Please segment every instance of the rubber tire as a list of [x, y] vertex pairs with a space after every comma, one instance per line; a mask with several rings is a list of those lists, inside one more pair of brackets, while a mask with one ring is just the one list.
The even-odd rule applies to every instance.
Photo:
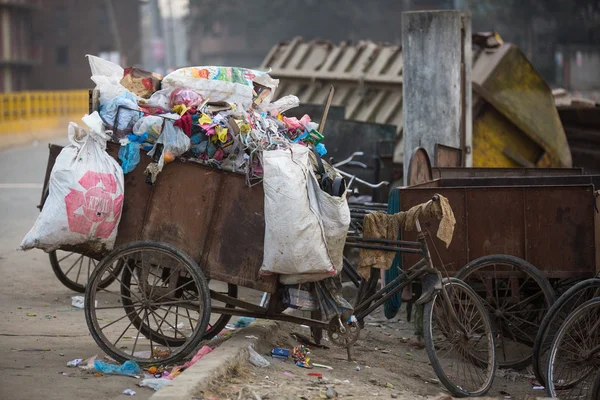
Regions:
[[[514, 256], [502, 254], [495, 254], [482, 257], [472, 261], [458, 271], [455, 277], [466, 282], [465, 279], [481, 265], [493, 262], [512, 264], [521, 268], [532, 277], [542, 290], [546, 299], [550, 307], [554, 304], [556, 298], [555, 293], [548, 279], [542, 274], [540, 270], [528, 262], [520, 258]], [[499, 368], [510, 368], [518, 370], [523, 369], [532, 362], [532, 354], [530, 356], [518, 362], [499, 363]]]
[[[65, 274], [60, 266], [57, 256], [56, 251], [53, 251], [48, 253], [52, 269], [55, 275], [62, 284], [68, 288], [76, 292], [81, 293], [85, 293], [85, 286], [72, 281]], [[111, 277], [102, 282], [100, 286], [101, 288], [105, 288], [109, 286], [114, 282], [115, 278]], [[122, 262], [121, 265], [117, 267], [117, 274], [120, 273], [120, 269], [124, 267]]]
[[[590, 306], [594, 304], [600, 304], [600, 297], [597, 297], [586, 302], [581, 305], [574, 310], [566, 319], [557, 332], [556, 336], [552, 344], [551, 351], [550, 349], [549, 366], [547, 371], [546, 382], [546, 392], [548, 397], [553, 398], [558, 398], [557, 390], [553, 387], [552, 382], [552, 368], [550, 368], [551, 363], [553, 358], [555, 357], [556, 347], [560, 339], [564, 336], [563, 333], [569, 325], [572, 320], [574, 320], [585, 306]], [[598, 387], [598, 377], [592, 386]], [[596, 393], [596, 397], [599, 397], [598, 393]], [[590, 396], [592, 399], [594, 398]]]
[[[495, 352], [493, 362], [494, 366], [488, 382], [482, 390], [472, 393], [468, 393], [456, 387], [454, 383], [448, 379], [441, 364], [440, 360], [436, 357], [435, 346], [433, 339], [432, 327], [433, 313], [433, 306], [437, 297], [442, 294], [436, 293], [432, 300], [425, 304], [423, 320], [424, 338], [426, 351], [432, 366], [439, 380], [453, 396], [462, 398], [467, 397], [477, 397], [485, 395], [490, 389], [493, 384], [496, 371], [498, 367]], [[492, 348], [495, 348], [492, 322], [487, 311], [485, 304], [473, 289], [466, 283], [456, 278], [448, 278], [452, 283], [460, 285], [467, 291], [471, 293], [473, 301], [477, 302], [480, 309], [484, 310], [484, 316], [487, 320], [487, 324], [492, 331], [491, 337], [492, 343]], [[444, 285], [449, 281], [445, 280]]]
[[[592, 390], [592, 398], [590, 399], [593, 400], [600, 400], [600, 371], [599, 369], [597, 377]], [[595, 397], [593, 397], [594, 396], [593, 394], [595, 393]]]
[[547, 371], [547, 365], [542, 367], [540, 364], [540, 359], [550, 348], [546, 349], [546, 351], [542, 352], [542, 344], [546, 342], [547, 332], [548, 327], [552, 325], [557, 314], [563, 307], [567, 303], [579, 292], [596, 286], [600, 289], [600, 279], [596, 278], [592, 278], [579, 282], [566, 291], [557, 300], [548, 311], [542, 321], [534, 343], [533, 352], [533, 371], [539, 383], [544, 387], [546, 383]]
[[[187, 357], [199, 344], [202, 340], [210, 319], [211, 299], [207, 280], [199, 267], [189, 255], [173, 246], [166, 243], [153, 241], [138, 241], [125, 244], [114, 250], [105, 257], [91, 275], [89, 282], [93, 282], [98, 279], [98, 272], [102, 270], [104, 265], [114, 263], [119, 257], [121, 253], [133, 250], [154, 250], [158, 248], [171, 253], [182, 262], [188, 265], [190, 274], [195, 275], [194, 278], [201, 286], [204, 308], [200, 327], [183, 348], [174, 355], [160, 360], [161, 364], [167, 365], [176, 363]], [[84, 309], [86, 321], [89, 330], [93, 338], [101, 349], [107, 354], [119, 362], [122, 363], [130, 359], [137, 361], [141, 366], [157, 364], [155, 360], [154, 362], [139, 361], [132, 357], [124, 357], [114, 351], [105, 343], [100, 335], [95, 329], [91, 307], [88, 305], [92, 304], [92, 291], [87, 286], [85, 296], [85, 305]]]
[[[152, 337], [154, 341], [164, 346], [179, 347], [185, 343], [185, 339], [175, 339], [163, 335], [152, 330]], [[222, 314], [214, 325], [204, 333], [203, 338], [211, 338], [223, 329], [231, 319], [231, 315]], [[129, 318], [135, 328], [146, 337], [150, 336], [151, 331], [144, 322], [131, 316]], [[127, 295], [123, 292], [124, 286], [122, 285], [128, 285], [130, 288], [131, 278], [131, 272], [130, 268], [124, 268], [121, 280], [122, 283], [121, 288], [121, 293]], [[237, 298], [238, 289], [236, 285], [228, 284], [228, 295]], [[122, 303], [127, 314], [131, 311], [127, 308], [131, 306], [131, 300], [123, 296]], [[230, 308], [234, 308], [236, 307], [226, 304], [225, 307]]]

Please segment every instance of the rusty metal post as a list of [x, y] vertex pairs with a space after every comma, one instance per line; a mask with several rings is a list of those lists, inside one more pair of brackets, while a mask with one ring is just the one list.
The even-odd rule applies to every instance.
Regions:
[[408, 159], [416, 147], [423, 147], [427, 151], [433, 166], [436, 166], [433, 158], [436, 143], [463, 149], [463, 165], [470, 166], [471, 130], [471, 33], [470, 14], [458, 11], [432, 11], [430, 12], [406, 12], [402, 14], [403, 66], [403, 102], [404, 180], [407, 181]]

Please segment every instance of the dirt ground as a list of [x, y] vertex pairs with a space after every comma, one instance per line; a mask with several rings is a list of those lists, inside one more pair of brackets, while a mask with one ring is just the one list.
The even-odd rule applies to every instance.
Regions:
[[[447, 397], [448, 393], [438, 380], [429, 362], [425, 350], [414, 349], [405, 342], [407, 338], [412, 338], [413, 325], [400, 319], [388, 320], [377, 312], [374, 317], [367, 320], [366, 325], [353, 349], [353, 361], [347, 361], [347, 350], [332, 346], [328, 349], [312, 348], [311, 362], [331, 366], [332, 370], [321, 368], [306, 369], [297, 366], [291, 361], [284, 361], [268, 357], [273, 346], [291, 349], [300, 343], [289, 335], [295, 332], [310, 338], [310, 329], [282, 322], [281, 329], [268, 340], [262, 342], [256, 350], [272, 364], [266, 368], [256, 368], [245, 360], [240, 367], [229, 371], [229, 376], [214, 382], [209, 391], [198, 394], [198, 398], [211, 399], [313, 399], [326, 398], [327, 388], [334, 390], [340, 398], [366, 399], [371, 398], [425, 399]], [[532, 390], [535, 383], [531, 374], [526, 371], [500, 371], [489, 394], [492, 398], [530, 400], [545, 396], [544, 390]], [[309, 372], [322, 374], [322, 378], [310, 376]], [[322, 344], [329, 345], [329, 341], [324, 339]]]

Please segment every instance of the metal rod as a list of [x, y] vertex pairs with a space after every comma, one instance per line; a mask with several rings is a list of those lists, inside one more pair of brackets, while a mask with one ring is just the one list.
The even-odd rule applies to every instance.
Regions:
[[332, 101], [334, 93], [334, 86], [331, 86], [330, 89], [329, 95], [325, 106], [324, 113], [319, 125], [319, 133], [323, 134], [324, 129], [328, 114]]
[[222, 307], [211, 307], [211, 313], [240, 316], [245, 316], [255, 318], [267, 318], [271, 320], [277, 320], [281, 321], [307, 325], [313, 327], [327, 329], [329, 326], [329, 322], [320, 321], [307, 318], [293, 316], [288, 314], [278, 313], [267, 316], [267, 314], [259, 313], [245, 310]]
[[[371, 296], [362, 303], [355, 308], [355, 311], [359, 311], [364, 307], [364, 303], [370, 303], [375, 299], [380, 296], [388, 290], [394, 285], [400, 282], [400, 280], [407, 277], [407, 281], [411, 281], [415, 279], [415, 277], [422, 273], [419, 269], [427, 263], [425, 259], [421, 259], [408, 270], [408, 272], [412, 272], [416, 269], [418, 270], [413, 274], [409, 275], [405, 272], [401, 271], [400, 275], [390, 282], [377, 292]], [[369, 314], [360, 313], [360, 315], [364, 315], [363, 317]], [[378, 302], [378, 304], [375, 308], [382, 303]], [[391, 296], [385, 296], [386, 299]]]
[[352, 248], [359, 248], [376, 250], [391, 251], [391, 252], [404, 253], [423, 254], [423, 250], [419, 249], [406, 248], [400, 247], [382, 246], [363, 244], [348, 242], [347, 241], [346, 246]]
[[352, 238], [347, 238], [347, 240], [359, 242], [381, 243], [388, 244], [400, 245], [411, 246], [422, 247], [421, 243], [419, 242], [399, 240], [380, 239], [376, 238], [366, 238], [350, 237]]
[[263, 307], [229, 296], [212, 290], [210, 290], [210, 295], [212, 299], [223, 302], [229, 305], [233, 305], [251, 311], [261, 313], [266, 313], [267, 309]]

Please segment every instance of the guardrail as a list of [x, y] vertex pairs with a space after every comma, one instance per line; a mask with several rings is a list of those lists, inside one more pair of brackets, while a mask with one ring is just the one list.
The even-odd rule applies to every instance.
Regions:
[[33, 132], [43, 130], [49, 130], [64, 129], [66, 134], [67, 125], [70, 120], [77, 122], [89, 111], [89, 90], [68, 90], [66, 91], [35, 91], [4, 93], [0, 93], [0, 134], [15, 134]]

